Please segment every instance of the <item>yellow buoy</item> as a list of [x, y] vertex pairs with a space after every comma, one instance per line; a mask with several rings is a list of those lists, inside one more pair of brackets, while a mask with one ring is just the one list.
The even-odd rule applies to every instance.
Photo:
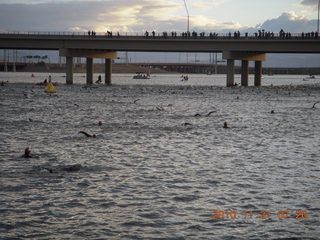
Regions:
[[54, 87], [52, 83], [50, 82], [49, 82], [47, 87], [45, 91], [47, 93], [56, 93], [57, 91]]

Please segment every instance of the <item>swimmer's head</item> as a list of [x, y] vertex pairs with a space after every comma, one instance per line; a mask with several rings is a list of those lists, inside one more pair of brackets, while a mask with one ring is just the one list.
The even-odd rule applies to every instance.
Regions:
[[102, 126], [102, 121], [99, 121], [98, 124], [100, 126]]
[[25, 149], [23, 157], [26, 158], [30, 158], [31, 157], [30, 154], [31, 150], [30, 152], [29, 147], [25, 148]]
[[226, 122], [224, 122], [224, 126], [222, 127], [227, 128], [228, 128], [228, 123]]
[[96, 134], [93, 134], [92, 137], [95, 138], [96, 138]]
[[25, 148], [25, 154], [28, 155], [29, 155], [31, 151], [30, 152], [29, 147]]

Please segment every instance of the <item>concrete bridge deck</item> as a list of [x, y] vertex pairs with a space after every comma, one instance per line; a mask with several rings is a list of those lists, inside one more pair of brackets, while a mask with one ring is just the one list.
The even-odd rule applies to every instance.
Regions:
[[222, 36], [210, 38], [209, 36], [195, 38], [191, 37], [187, 38], [178, 36], [179, 37], [148, 36], [150, 37], [140, 36], [116, 36], [110, 37], [102, 35], [91, 36], [85, 35], [77, 35], [41, 34], [16, 34], [0, 33], [0, 47], [10, 49], [56, 50], [67, 48], [76, 49], [108, 50], [115, 51], [138, 51], [169, 52], [212, 52], [235, 51], [249, 51], [269, 53], [320, 53], [320, 37], [307, 38], [300, 35], [294, 35], [290, 38], [281, 38], [277, 36], [270, 38], [260, 38], [253, 36], [234, 38], [235, 37]]
[[93, 63], [93, 58], [106, 58], [106, 84], [111, 84], [111, 59], [116, 58], [116, 51], [123, 51], [146, 52], [223, 52], [223, 56], [227, 61], [228, 70], [227, 73], [227, 86], [232, 86], [234, 83], [234, 60], [242, 60], [242, 85], [248, 86], [248, 61], [255, 61], [255, 85], [260, 87], [261, 83], [262, 60], [264, 62], [266, 53], [320, 53], [320, 38], [318, 35], [306, 36], [294, 34], [285, 37], [276, 35], [259, 37], [246, 35], [242, 36], [213, 36], [209, 35], [199, 36], [177, 36], [173, 35], [155, 36], [134, 36], [126, 35], [114, 36], [79, 34], [59, 34], [50, 32], [45, 34], [43, 33], [34, 34], [24, 33], [0, 33], [0, 49], [7, 49], [53, 50], [59, 50], [61, 56], [65, 56], [67, 63], [67, 84], [72, 84], [73, 80], [72, 75], [73, 57], [87, 57], [87, 83], [92, 85]]

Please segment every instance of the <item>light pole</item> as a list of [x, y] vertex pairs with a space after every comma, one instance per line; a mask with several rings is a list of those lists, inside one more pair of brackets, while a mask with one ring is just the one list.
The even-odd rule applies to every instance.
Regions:
[[317, 29], [318, 34], [319, 32], [319, 16], [320, 4], [320, 0], [319, 0], [318, 5], [318, 16]]
[[[184, 2], [187, 14], [187, 33], [189, 33], [189, 17], [190, 19], [189, 13], [186, 2], [186, 0], [184, 0]], [[319, 1], [320, 3], [320, 0]]]

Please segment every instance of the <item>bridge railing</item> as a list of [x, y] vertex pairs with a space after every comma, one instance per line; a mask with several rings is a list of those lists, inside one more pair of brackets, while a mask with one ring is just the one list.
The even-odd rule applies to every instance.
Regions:
[[204, 39], [225, 40], [230, 39], [253, 40], [270, 40], [287, 39], [285, 40], [294, 39], [311, 39], [320, 40], [320, 36], [317, 32], [299, 33], [295, 33], [283, 32], [279, 33], [267, 32], [261, 31], [253, 33], [242, 33], [238, 32], [228, 33], [203, 32], [199, 33], [195, 32], [163, 32], [159, 33], [147, 32], [127, 32], [123, 33], [101, 32], [96, 33], [91, 31], [87, 32], [78, 32], [56, 31], [1, 31], [0, 36], [26, 36], [45, 37], [47, 36], [61, 38], [95, 38], [99, 39], [104, 38], [110, 39], [111, 38], [134, 39], [200, 39]]

